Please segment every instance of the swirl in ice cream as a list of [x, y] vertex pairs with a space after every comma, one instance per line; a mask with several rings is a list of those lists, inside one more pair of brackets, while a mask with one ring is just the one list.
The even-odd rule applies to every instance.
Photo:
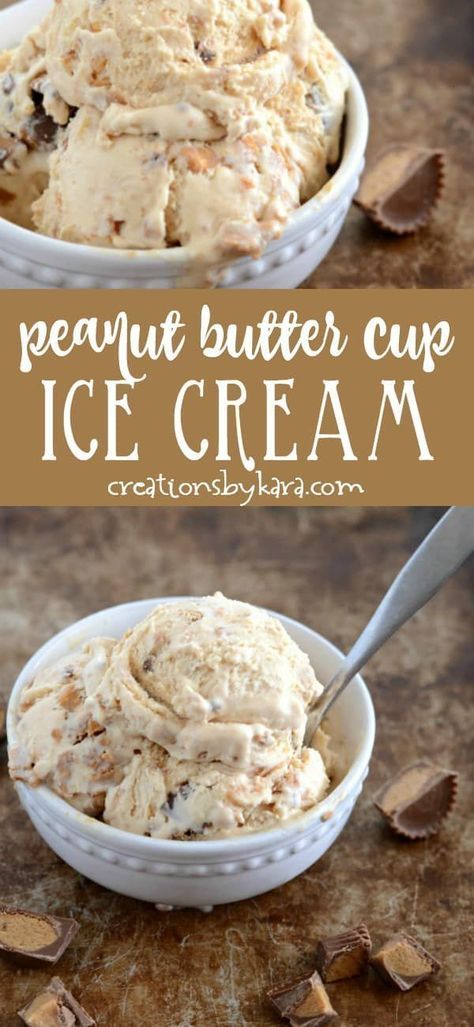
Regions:
[[247, 254], [257, 256], [268, 241], [280, 233], [290, 213], [324, 186], [338, 160], [347, 81], [346, 72], [332, 45], [315, 24], [308, 0], [93, 0], [56, 0], [42, 24], [15, 50], [0, 56], [0, 209], [6, 217], [60, 239], [106, 247], [149, 249], [183, 246], [199, 257]]
[[45, 783], [80, 810], [125, 830], [161, 838], [206, 838], [269, 827], [314, 806], [325, 794], [330, 784], [320, 752], [303, 744], [308, 705], [322, 692], [308, 658], [276, 618], [256, 607], [217, 595], [162, 604], [118, 641], [97, 638], [39, 673], [21, 694], [15, 742], [10, 751], [10, 775], [34, 786]]

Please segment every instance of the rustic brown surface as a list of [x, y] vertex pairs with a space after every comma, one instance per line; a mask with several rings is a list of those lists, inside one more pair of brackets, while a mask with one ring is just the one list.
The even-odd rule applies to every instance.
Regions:
[[317, 287], [345, 287], [446, 288], [472, 285], [474, 278], [472, 258], [472, 220], [466, 212], [472, 174], [472, 66], [473, 10], [471, 0], [359, 0], [312, 0], [320, 24], [355, 68], [366, 93], [371, 121], [368, 158], [392, 142], [407, 141], [430, 147], [445, 149], [447, 158], [447, 180], [444, 198], [429, 225], [414, 236], [398, 239], [386, 235], [373, 225], [354, 206], [334, 248], [308, 284]]
[[[446, 288], [472, 285], [474, 278], [472, 258], [472, 222], [468, 210], [472, 169], [472, 72], [469, 66], [473, 28], [471, 0], [344, 0], [311, 0], [318, 22], [352, 64], [360, 78], [368, 99], [371, 121], [369, 156], [391, 142], [418, 140], [421, 145], [446, 149], [448, 162], [447, 188], [443, 202], [430, 224], [413, 237], [393, 239], [371, 225], [360, 211], [353, 207], [339, 240], [323, 264], [305, 285], [312, 287], [355, 287]], [[8, 6], [11, 0], [0, 0], [0, 8]]]
[[[0, 835], [1, 899], [79, 919], [82, 928], [56, 970], [102, 1027], [270, 1027], [278, 1021], [265, 999], [266, 989], [313, 969], [317, 937], [366, 921], [376, 942], [382, 942], [401, 926], [408, 929], [443, 963], [440, 975], [402, 996], [372, 976], [328, 986], [344, 1027], [469, 1027], [474, 1021], [471, 983], [473, 937], [470, 933], [468, 865], [471, 789], [467, 758], [472, 737], [469, 710], [472, 694], [470, 575], [465, 567], [372, 663], [367, 675], [378, 713], [378, 735], [370, 779], [348, 826], [332, 850], [316, 865], [293, 883], [256, 900], [218, 909], [209, 915], [188, 911], [160, 915], [147, 905], [114, 895], [78, 876], [53, 855], [31, 828], [2, 765], [0, 777]], [[439, 514], [433, 510], [176, 510], [2, 510], [1, 525], [0, 691], [6, 697], [17, 672], [39, 644], [67, 623], [107, 604], [162, 594], [207, 593], [219, 588], [231, 595], [273, 607], [307, 622], [345, 648], [352, 642], [392, 577]], [[390, 836], [371, 802], [371, 795], [387, 774], [418, 755], [428, 755], [461, 771], [459, 804], [438, 837], [413, 845]], [[0, 1027], [15, 1027], [15, 1013], [51, 975], [45, 969], [18, 971], [0, 960]]]

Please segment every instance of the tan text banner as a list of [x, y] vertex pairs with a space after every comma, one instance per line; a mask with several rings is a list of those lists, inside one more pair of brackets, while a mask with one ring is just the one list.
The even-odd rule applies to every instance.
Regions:
[[466, 291], [396, 291], [166, 292], [69, 292], [39, 291], [1, 293], [2, 339], [0, 344], [2, 461], [1, 505], [367, 505], [470, 504], [474, 501], [472, 479], [472, 296]]

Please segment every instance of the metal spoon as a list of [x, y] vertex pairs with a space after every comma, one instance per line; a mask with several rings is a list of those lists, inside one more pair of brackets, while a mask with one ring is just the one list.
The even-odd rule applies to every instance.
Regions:
[[358, 672], [392, 635], [422, 607], [439, 589], [446, 579], [455, 572], [474, 550], [474, 507], [451, 507], [435, 526], [401, 570], [363, 631], [318, 700], [310, 707], [305, 734], [305, 744], [309, 745], [315, 732], [333, 704]]

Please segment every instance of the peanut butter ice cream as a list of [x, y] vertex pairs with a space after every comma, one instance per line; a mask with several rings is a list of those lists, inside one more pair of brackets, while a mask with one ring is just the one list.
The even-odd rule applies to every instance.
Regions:
[[107, 789], [121, 780], [124, 768], [132, 758], [135, 741], [129, 732], [117, 734], [113, 726], [110, 732], [94, 719], [89, 698], [93, 696], [107, 670], [114, 645], [113, 639], [95, 639], [39, 673], [23, 692], [20, 703], [15, 745], [9, 749], [10, 771], [13, 777], [34, 786], [44, 783], [83, 812], [94, 815], [102, 810]]
[[119, 641], [96, 639], [50, 668], [42, 671], [22, 693], [15, 742], [10, 751], [10, 775], [34, 785], [44, 782], [77, 807], [121, 829], [155, 837], [181, 839], [215, 837], [272, 826], [316, 805], [330, 785], [321, 754], [303, 745], [307, 707], [322, 691], [307, 657], [273, 616], [248, 604], [230, 600], [218, 593], [212, 597], [163, 603]]
[[[21, 162], [0, 159], [0, 207], [4, 215], [59, 239], [105, 247], [148, 250], [179, 246], [202, 258], [260, 254], [266, 243], [279, 234], [292, 211], [323, 187], [339, 157], [341, 126], [345, 106], [346, 72], [332, 45], [314, 23], [308, 0], [120, 0], [59, 0], [42, 23], [14, 52], [0, 56], [0, 134], [12, 148], [18, 142], [23, 148]], [[35, 181], [31, 188], [20, 184], [20, 163], [22, 180]], [[37, 176], [36, 164], [42, 165], [43, 178]]]

